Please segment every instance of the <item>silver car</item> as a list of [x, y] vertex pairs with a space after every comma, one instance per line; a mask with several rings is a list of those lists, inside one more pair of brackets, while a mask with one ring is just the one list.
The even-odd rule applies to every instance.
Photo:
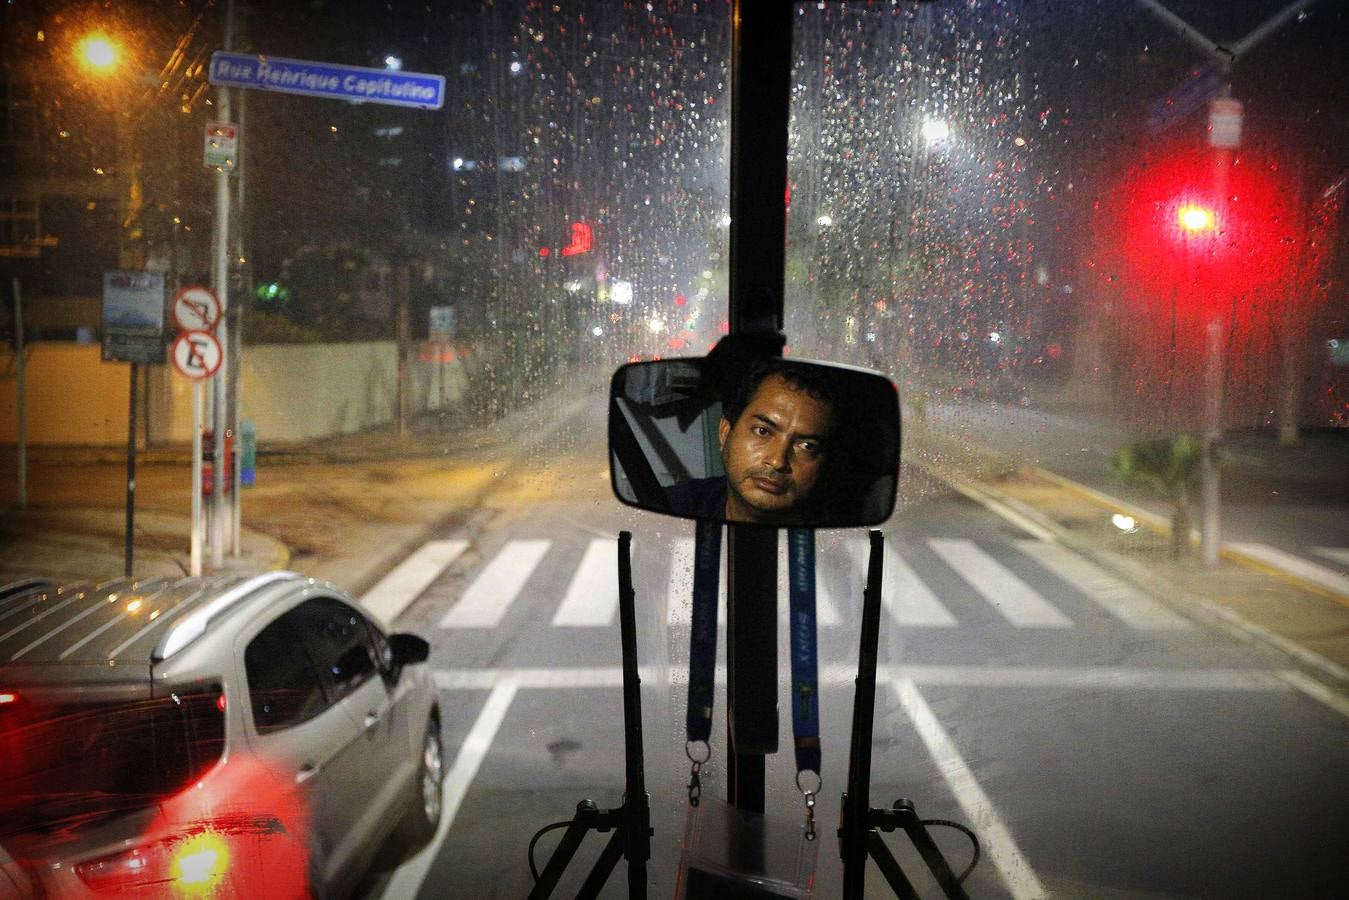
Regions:
[[0, 588], [0, 853], [8, 876], [0, 879], [0, 898], [27, 893], [50, 896], [340, 896], [350, 892], [389, 834], [399, 828], [414, 845], [431, 837], [441, 817], [442, 741], [426, 641], [411, 634], [386, 635], [350, 597], [330, 585], [288, 572], [269, 574], [61, 585], [35, 580]]

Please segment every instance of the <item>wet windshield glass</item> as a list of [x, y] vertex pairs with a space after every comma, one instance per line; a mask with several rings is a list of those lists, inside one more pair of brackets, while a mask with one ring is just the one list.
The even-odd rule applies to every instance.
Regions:
[[[613, 809], [625, 794], [616, 538], [630, 531], [652, 821], [651, 895], [672, 897], [728, 796], [726, 540], [722, 540], [711, 732], [693, 808], [686, 720], [695, 613], [695, 523], [623, 507], [613, 495], [607, 442], [610, 375], [621, 364], [705, 355], [731, 329], [732, 0], [567, 0], [15, 2], [0, 11], [0, 693], [0, 720], [25, 692], [16, 666], [85, 657], [104, 667], [157, 616], [187, 618], [202, 574], [294, 570], [312, 596], [361, 605], [380, 661], [337, 689], [288, 619], [216, 618], [169, 664], [223, 685], [226, 764], [259, 762], [314, 826], [295, 871], [358, 897], [523, 896], [531, 890], [530, 837], [586, 800]], [[786, 159], [749, 146], [736, 171], [785, 174], [783, 317], [787, 357], [865, 367], [895, 382], [903, 422], [896, 511], [885, 521], [871, 804], [911, 798], [922, 818], [956, 821], [978, 832], [982, 858], [965, 886], [976, 897], [1315, 896], [1334, 892], [1345, 834], [1349, 595], [1348, 9], [1332, 0], [958, 0], [810, 3], [793, 4]], [[776, 859], [823, 897], [840, 895], [839, 800], [846, 783], [868, 547], [862, 528], [817, 532], [814, 575], [822, 768], [813, 843], [796, 774], [787, 535], [778, 537], [778, 572], [777, 639], [755, 648], [777, 667], [777, 750], [765, 761], [764, 804], [788, 837]], [[191, 742], [154, 709], [118, 708], [135, 738], [95, 767], [57, 713], [30, 726], [60, 739], [51, 757], [14, 756], [95, 807], [129, 770], [153, 792], [199, 768], [177, 759]], [[723, 406], [681, 431], [699, 464], [651, 451], [659, 485], [725, 509]], [[4, 585], [32, 576], [99, 585], [118, 624], [63, 597], [14, 603]], [[23, 859], [48, 895], [63, 895], [72, 866], [134, 845], [132, 833], [65, 860]], [[972, 854], [959, 830], [932, 829], [958, 874]], [[558, 893], [576, 892], [603, 841], [592, 834]], [[924, 869], [898, 833], [887, 833], [907, 873]], [[541, 870], [560, 835], [548, 832], [533, 853]], [[750, 469], [771, 495], [788, 477]]]

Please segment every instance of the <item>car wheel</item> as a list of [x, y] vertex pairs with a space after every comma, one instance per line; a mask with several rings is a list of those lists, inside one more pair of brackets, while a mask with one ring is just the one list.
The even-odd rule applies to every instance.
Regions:
[[434, 711], [429, 718], [422, 744], [417, 776], [414, 781], [411, 799], [402, 824], [402, 835], [415, 847], [420, 847], [430, 840], [438, 828], [443, 810], [443, 791], [444, 763], [439, 721]]

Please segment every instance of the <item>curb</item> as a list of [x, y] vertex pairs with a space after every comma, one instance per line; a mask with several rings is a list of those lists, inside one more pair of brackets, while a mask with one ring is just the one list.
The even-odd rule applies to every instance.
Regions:
[[[1171, 523], [1165, 518], [1120, 499], [1036, 466], [1026, 466], [1028, 471], [1099, 505], [1111, 511], [1125, 513], [1146, 524], [1151, 528], [1167, 535], [1171, 534]], [[1349, 609], [1349, 595], [1338, 592], [1268, 561], [1260, 559], [1236, 548], [1227, 542], [1221, 542], [1219, 551], [1220, 557], [1266, 574], [1280, 578], [1299, 588], [1331, 600]], [[1190, 540], [1192, 544], [1200, 539], [1197, 530], [1192, 530]]]
[[[1197, 610], [1208, 622], [1232, 633], [1242, 640], [1257, 640], [1340, 684], [1349, 681], [1349, 669], [1284, 637], [1205, 597], [1178, 588], [1173, 584], [1162, 584], [1146, 572], [1113, 554], [1103, 553], [1073, 535], [1046, 515], [986, 484], [975, 484], [938, 465], [915, 461], [916, 465], [948, 484], [959, 493], [977, 501], [995, 513], [1031, 534], [1042, 539], [1046, 536], [1087, 557], [1110, 573], [1131, 583], [1155, 597], [1188, 610]], [[1045, 473], [1053, 482], [1113, 509], [1133, 515], [1139, 511], [1124, 502], [1052, 473]], [[1154, 514], [1141, 511], [1143, 521], [1161, 519]], [[1302, 588], [1301, 580], [1287, 575], [1289, 581]], [[1314, 593], [1325, 596], [1328, 592], [1321, 588]], [[1233, 551], [1234, 561], [1240, 561], [1240, 555]], [[1264, 566], [1254, 565], [1257, 570], [1264, 571]]]

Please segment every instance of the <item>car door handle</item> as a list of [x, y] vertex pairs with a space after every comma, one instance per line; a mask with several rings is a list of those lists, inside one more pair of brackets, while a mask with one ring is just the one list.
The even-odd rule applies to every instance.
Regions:
[[373, 711], [371, 711], [366, 714], [363, 725], [365, 730], [368, 730], [377, 725], [381, 717], [380, 713]]
[[317, 764], [307, 762], [300, 766], [295, 778], [297, 784], [303, 783], [310, 779], [319, 773], [320, 768]]

